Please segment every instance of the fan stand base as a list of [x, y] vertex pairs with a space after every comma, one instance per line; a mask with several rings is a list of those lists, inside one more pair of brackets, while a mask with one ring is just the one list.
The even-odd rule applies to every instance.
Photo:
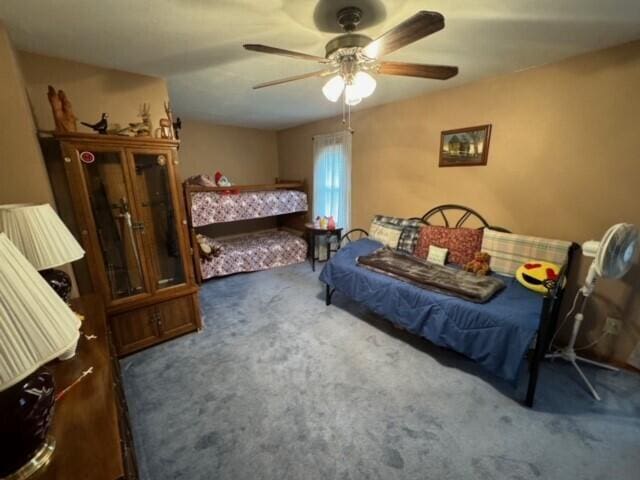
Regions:
[[560, 358], [571, 363], [578, 372], [584, 382], [595, 399], [595, 400], [600, 401], [601, 399], [597, 392], [580, 367], [577, 362], [579, 361], [612, 371], [616, 372], [620, 370], [612, 366], [576, 355], [574, 348], [565, 348], [546, 355], [545, 358], [553, 360], [556, 358]]

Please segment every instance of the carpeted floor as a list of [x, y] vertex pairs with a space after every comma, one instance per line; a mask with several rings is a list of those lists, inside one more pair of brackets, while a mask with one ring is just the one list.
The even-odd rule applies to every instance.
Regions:
[[640, 471], [640, 375], [585, 368], [604, 398], [602, 402], [592, 401], [566, 363], [544, 364], [535, 410], [520, 406], [524, 383], [518, 392], [480, 371], [471, 361], [400, 331], [336, 293], [333, 306], [325, 307], [322, 287], [307, 263], [290, 267], [205, 282], [201, 293], [206, 329], [131, 356], [122, 361], [125, 389], [131, 415], [140, 473], [143, 480], [184, 479], [194, 480], [437, 479], [637, 479]]

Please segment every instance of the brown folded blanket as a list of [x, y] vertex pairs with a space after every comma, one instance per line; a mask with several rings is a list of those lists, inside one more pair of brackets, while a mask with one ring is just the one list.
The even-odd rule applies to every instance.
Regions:
[[358, 257], [357, 262], [360, 266], [398, 279], [427, 290], [435, 291], [439, 293], [456, 296], [477, 303], [484, 303], [505, 287], [504, 282], [497, 278], [488, 276], [479, 277], [469, 272], [426, 262], [409, 254], [395, 251], [385, 247], [379, 249], [368, 255]]

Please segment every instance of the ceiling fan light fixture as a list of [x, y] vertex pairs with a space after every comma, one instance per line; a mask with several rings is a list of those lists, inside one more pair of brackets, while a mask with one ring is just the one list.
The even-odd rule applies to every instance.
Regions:
[[364, 98], [368, 97], [373, 94], [376, 88], [376, 81], [372, 75], [362, 71], [358, 71], [354, 77], [353, 84], [357, 93], [359, 97]]
[[362, 101], [362, 97], [360, 96], [356, 86], [353, 84], [346, 84], [344, 91], [344, 98], [345, 104], [350, 106], [354, 106], [358, 104]]
[[333, 102], [337, 102], [345, 88], [345, 83], [343, 79], [340, 75], [336, 75], [326, 82], [322, 89], [323, 94], [329, 101]]

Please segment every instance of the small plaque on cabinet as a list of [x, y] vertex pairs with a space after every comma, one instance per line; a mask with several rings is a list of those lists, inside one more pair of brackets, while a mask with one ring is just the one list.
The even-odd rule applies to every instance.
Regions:
[[82, 151], [84, 152], [80, 152], [79, 156], [81, 161], [88, 164], [93, 163], [95, 160], [95, 156], [92, 152], [86, 151]]

